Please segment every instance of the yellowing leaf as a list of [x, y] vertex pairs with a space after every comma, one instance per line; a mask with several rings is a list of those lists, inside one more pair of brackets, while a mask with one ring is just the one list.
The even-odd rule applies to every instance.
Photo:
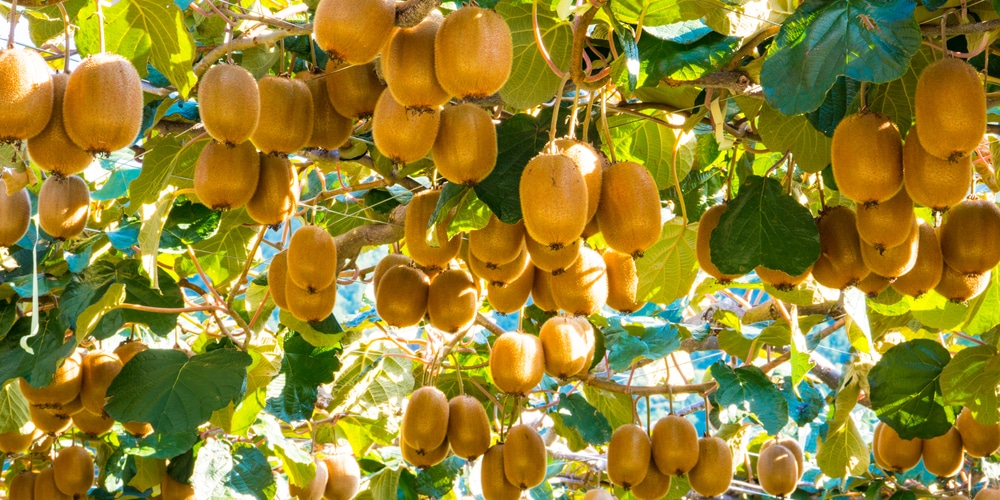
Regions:
[[637, 260], [637, 269], [639, 277], [638, 296], [650, 301], [667, 304], [688, 294], [697, 275], [698, 265], [695, 253], [696, 225], [685, 225], [678, 216], [664, 224], [659, 241], [646, 251], [644, 256]]

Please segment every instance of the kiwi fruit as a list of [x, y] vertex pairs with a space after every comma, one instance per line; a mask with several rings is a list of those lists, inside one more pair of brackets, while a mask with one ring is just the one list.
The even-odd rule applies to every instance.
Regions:
[[599, 253], [592, 249], [583, 247], [577, 260], [565, 273], [552, 277], [551, 281], [552, 285], [551, 289], [553, 298], [557, 306], [568, 313], [587, 316], [596, 313], [606, 303], [608, 295], [608, 283], [606, 266], [603, 259]]
[[413, 261], [408, 256], [401, 254], [388, 254], [381, 259], [380, 259], [373, 272], [372, 279], [372, 283], [375, 294], [378, 292], [378, 283], [388, 270], [398, 266], [413, 266]]
[[313, 107], [312, 94], [306, 84], [300, 80], [268, 75], [259, 80], [260, 112], [262, 117], [267, 117], [260, 121], [251, 136], [251, 140], [258, 150], [267, 154], [292, 154], [307, 145], [313, 130]]
[[152, 425], [146, 422], [134, 422], [122, 422], [121, 425], [126, 432], [135, 437], [140, 439], [149, 435], [154, 431]]
[[510, 314], [519, 310], [525, 305], [536, 280], [535, 276], [542, 273], [529, 263], [526, 269], [518, 277], [502, 286], [489, 282], [486, 287], [486, 294], [491, 307], [496, 311], [502, 314]]
[[328, 85], [321, 76], [313, 75], [306, 73], [299, 73], [306, 76], [300, 78], [306, 85], [312, 97], [313, 109], [313, 128], [305, 147], [318, 148], [331, 151], [339, 148], [347, 143], [353, 131], [354, 120], [338, 113], [331, 103], [328, 92]]
[[698, 224], [696, 238], [696, 255], [701, 269], [721, 283], [728, 283], [740, 277], [740, 275], [731, 275], [722, 273], [711, 260], [710, 240], [711, 234], [717, 226], [722, 215], [726, 211], [727, 205], [721, 204], [707, 209], [702, 215]]
[[890, 470], [891, 468], [881, 455], [881, 449], [879, 445], [877, 445], [881, 437], [881, 435], [885, 426], [880, 421], [875, 427], [873, 432], [872, 447], [872, 454], [876, 465], [883, 470]]
[[693, 469], [698, 462], [699, 442], [697, 431], [692, 423], [685, 418], [680, 416], [671, 414], [659, 419], [654, 426], [651, 434], [653, 458], [658, 469], [665, 474], [675, 476], [683, 475]]
[[29, 138], [26, 143], [29, 156], [33, 162], [46, 171], [64, 176], [74, 175], [86, 169], [93, 160], [92, 155], [75, 144], [67, 134], [63, 122], [63, 106], [65, 91], [69, 78], [69, 74], [61, 73], [52, 76], [52, 84], [54, 97], [51, 115], [47, 124], [41, 132]]
[[270, 295], [276, 306], [282, 309], [288, 309], [288, 304], [285, 291], [287, 284], [287, 249], [274, 255], [268, 267], [267, 276]]
[[30, 471], [24, 471], [16, 475], [10, 482], [7, 488], [7, 498], [10, 500], [33, 500], [35, 484], [38, 474], [38, 472]]
[[10, 142], [28, 139], [37, 135], [44, 130], [52, 115], [54, 103], [54, 87], [47, 63], [37, 52], [20, 48], [11, 48], [0, 51], [0, 109], [5, 110], [0, 119], [0, 142]]
[[966, 453], [972, 458], [982, 458], [990, 456], [1000, 448], [1000, 424], [984, 425], [977, 422], [968, 408], [964, 408], [956, 419], [955, 426], [959, 433]]
[[951, 477], [957, 475], [961, 470], [964, 464], [964, 450], [960, 433], [953, 426], [944, 435], [922, 441], [922, 455], [924, 467], [933, 474], [939, 477]]
[[632, 485], [630, 492], [635, 499], [640, 500], [660, 500], [669, 492], [671, 484], [671, 477], [662, 473], [652, 462], [652, 458], [650, 458], [650, 462], [643, 480], [637, 484]]
[[420, 269], [400, 265], [387, 270], [380, 280], [378, 292], [376, 292], [376, 309], [380, 317], [390, 325], [401, 328], [417, 325], [427, 312], [430, 279]]
[[770, 439], [761, 445], [761, 451], [762, 451], [769, 447], [777, 444], [782, 446], [792, 453], [797, 464], [797, 468], [798, 472], [797, 479], [801, 479], [805, 470], [805, 461], [803, 452], [798, 442], [794, 439], [786, 437]]
[[991, 275], [991, 271], [981, 274], [964, 274], [955, 270], [945, 263], [942, 272], [940, 279], [934, 290], [941, 295], [953, 302], [960, 303], [964, 303], [978, 296], [985, 291], [989, 284]]
[[609, 166], [607, 159], [589, 143], [569, 138], [562, 138], [555, 141], [555, 146], [561, 154], [571, 159], [585, 179], [588, 193], [587, 200], [587, 219], [596, 222], [595, 216], [599, 205], [602, 187], [603, 173]]
[[[401, 441], [400, 446], [401, 454], [405, 461], [420, 469], [429, 468], [442, 462], [448, 455], [450, 448], [446, 438], [442, 443], [435, 448], [420, 454], [412, 447], [405, 442]], [[401, 439], [405, 437], [401, 432]]]
[[550, 273], [541, 272], [536, 270], [531, 292], [531, 297], [534, 305], [543, 311], [553, 313], [559, 309], [552, 294], [551, 283], [552, 277]]
[[919, 228], [917, 260], [913, 268], [908, 272], [898, 277], [893, 281], [892, 286], [897, 292], [913, 297], [918, 297], [935, 288], [941, 279], [943, 271], [943, 258], [937, 235], [933, 227], [922, 221]]
[[618, 500], [614, 495], [603, 489], [597, 488], [588, 490], [583, 497], [584, 500]]
[[770, 285], [781, 291], [791, 291], [807, 279], [811, 274], [811, 268], [796, 276], [792, 276], [782, 271], [769, 269], [762, 266], [757, 266], [754, 270], [757, 275], [763, 283]]
[[840, 193], [860, 204], [872, 204], [887, 201], [901, 189], [903, 181], [902, 150], [902, 140], [898, 129], [887, 116], [872, 112], [861, 112], [846, 117], [839, 123], [834, 132], [831, 147], [831, 164], [834, 177]]
[[583, 176], [572, 161], [565, 156], [556, 154], [540, 154], [529, 161], [522, 174], [519, 184], [519, 190], [523, 217], [527, 234], [541, 244], [557, 249], [569, 244], [580, 237], [588, 221], [587, 214], [587, 186]]
[[72, 415], [72, 424], [82, 433], [92, 437], [98, 437], [110, 431], [113, 427], [115, 422], [114, 419], [104, 413], [98, 414], [93, 413], [86, 409]]
[[602, 254], [607, 268], [608, 292], [607, 305], [617, 311], [628, 314], [636, 311], [643, 307], [645, 302], [637, 299], [639, 279], [635, 261], [631, 256], [609, 249]]
[[561, 274], [575, 262], [579, 256], [580, 250], [583, 244], [582, 238], [575, 239], [570, 243], [555, 250], [534, 240], [530, 235], [525, 235], [525, 246], [532, 263], [541, 270], [556, 275]]
[[986, 200], [966, 200], [951, 208], [939, 230], [939, 240], [944, 260], [952, 269], [964, 274], [982, 274], [996, 267], [1000, 261], [1000, 247], [997, 243], [1000, 239], [1000, 208], [994, 202]]
[[27, 450], [34, 440], [34, 429], [32, 425], [32, 430], [23, 434], [17, 431], [4, 433], [0, 433], [0, 452], [11, 454], [21, 453]]
[[504, 468], [505, 444], [499, 443], [490, 447], [483, 456], [480, 477], [483, 496], [485, 500], [518, 500], [521, 496], [521, 491], [519, 487], [512, 484], [507, 480]]
[[596, 215], [601, 232], [610, 248], [637, 258], [642, 256], [644, 251], [654, 245], [659, 239], [662, 226], [660, 197], [655, 181], [647, 168], [635, 162], [621, 162], [614, 164], [603, 173], [600, 201]]
[[541, 382], [545, 369], [545, 360], [543, 346], [540, 338], [527, 333], [517, 331], [504, 333], [498, 337], [493, 346], [490, 358], [490, 373], [497, 388], [506, 393], [521, 395], [527, 394]]
[[31, 421], [38, 430], [47, 434], [58, 434], [68, 429], [72, 423], [71, 419], [64, 415], [55, 415], [47, 410], [33, 405], [29, 407], [29, 416]]
[[546, 473], [547, 455], [544, 442], [539, 434], [534, 428], [523, 424], [511, 426], [507, 433], [503, 457], [504, 465], [504, 471], [507, 481], [523, 490], [531, 489], [544, 481]]
[[862, 256], [865, 264], [871, 272], [892, 279], [907, 273], [915, 267], [919, 246], [919, 225], [917, 220], [913, 219], [910, 223], [910, 234], [905, 242], [898, 246], [880, 250], [874, 246], [866, 243], [861, 244]]
[[855, 286], [869, 298], [875, 298], [883, 291], [890, 287], [891, 280], [872, 272]]
[[360, 488], [361, 473], [359, 465], [353, 456], [348, 454], [335, 454], [324, 458], [324, 462], [328, 471], [328, 479], [323, 496], [327, 500], [349, 500], [355, 496]]
[[118, 356], [113, 353], [102, 351], [93, 351], [83, 358], [81, 365], [81, 378], [80, 398], [84, 408], [94, 414], [100, 415], [104, 410], [106, 399], [106, 392], [111, 383], [124, 366]]
[[1000, 489], [987, 487], [982, 489], [974, 496], [974, 500], [1000, 500]]
[[74, 352], [63, 361], [56, 369], [49, 384], [40, 388], [36, 388], [31, 385], [23, 378], [18, 379], [20, 389], [22, 394], [31, 405], [43, 407], [56, 407], [69, 403], [79, 396], [82, 383], [82, 372], [81, 365], [83, 360], [79, 352]]
[[448, 262], [457, 256], [461, 246], [461, 236], [457, 235], [448, 240], [446, 226], [444, 222], [437, 224], [435, 234], [438, 246], [431, 246], [427, 239], [429, 223], [440, 197], [440, 190], [428, 190], [415, 195], [407, 205], [404, 223], [404, 241], [412, 259], [419, 264], [431, 268], [444, 268]]
[[446, 440], [449, 423], [449, 401], [442, 391], [432, 386], [424, 386], [412, 393], [400, 426], [402, 439], [419, 454], [423, 455], [436, 449]]
[[46, 179], [38, 195], [38, 223], [42, 230], [58, 240], [67, 240], [76, 238], [83, 233], [89, 216], [90, 206], [90, 194], [86, 184], [82, 179], [76, 176], [64, 177], [52, 176]]
[[353, 0], [322, 0], [317, 4], [313, 31], [316, 42], [329, 56], [334, 64], [343, 62], [354, 66], [368, 63], [375, 59], [392, 32], [395, 22], [395, 0], [371, 0], [360, 2]]
[[903, 150], [904, 182], [905, 189], [914, 202], [937, 211], [942, 211], [961, 202], [969, 191], [972, 181], [973, 174], [972, 155], [966, 155], [952, 161], [936, 157], [924, 150], [920, 143], [916, 124], [910, 128]]
[[491, 434], [489, 420], [481, 402], [473, 397], [464, 394], [456, 396], [449, 401], [448, 408], [447, 438], [454, 454], [471, 462], [486, 453], [490, 445]]
[[237, 209], [247, 204], [254, 196], [261, 177], [261, 158], [251, 142], [245, 142], [231, 147], [212, 140], [204, 147], [197, 160], [194, 177], [194, 187], [196, 195], [202, 204], [214, 210], [224, 210]]
[[705, 436], [698, 440], [698, 462], [688, 473], [688, 480], [693, 490], [702, 496], [711, 497], [721, 495], [728, 490], [732, 479], [733, 469], [733, 455], [727, 443], [722, 438]]
[[144, 102], [140, 76], [131, 63], [119, 55], [110, 53], [100, 53], [89, 56], [71, 74], [65, 90], [62, 114], [64, 127], [69, 136], [80, 148], [93, 154], [106, 154], [129, 146], [136, 140], [142, 125]]
[[905, 189], [901, 189], [898, 193], [886, 201], [878, 204], [858, 205], [856, 213], [856, 223], [859, 236], [863, 242], [874, 246], [879, 250], [893, 247], [903, 244], [908, 238], [912, 221], [916, 218], [913, 210], [914, 206]]
[[853, 285], [868, 275], [870, 271], [866, 265], [861, 249], [861, 240], [857, 230], [855, 211], [845, 206], [830, 207], [822, 213], [817, 222], [820, 238], [821, 250], [837, 272], [842, 281], [847, 281], [849, 285]]
[[576, 322], [582, 333], [584, 341], [587, 347], [587, 351], [583, 365], [580, 371], [575, 375], [583, 376], [589, 373], [592, 364], [596, 353], [596, 338], [593, 326], [585, 316], [568, 316], [569, 319]]
[[797, 459], [791, 451], [778, 443], [761, 450], [757, 464], [757, 474], [760, 485], [768, 494], [779, 497], [786, 497], [795, 491], [800, 474]]
[[31, 207], [29, 196], [26, 188], [22, 188], [8, 195], [5, 181], [0, 178], [0, 246], [7, 247], [13, 246], [24, 237], [30, 225]]
[[469, 5], [461, 8], [448, 15], [441, 24], [435, 38], [434, 60], [437, 79], [442, 88], [451, 95], [461, 98], [480, 98], [490, 96], [501, 89], [509, 77], [513, 61], [513, 44], [510, 30], [505, 20], [497, 12]]
[[287, 311], [300, 320], [308, 322], [318, 322], [324, 320], [333, 312], [337, 296], [337, 288], [336, 283], [318, 290], [299, 287], [292, 279], [287, 279], [285, 285], [285, 296], [287, 303]]
[[55, 415], [69, 417], [76, 413], [84, 410], [84, 408], [80, 397], [79, 396], [73, 400], [74, 401], [46, 409]]
[[114, 354], [118, 356], [124, 366], [126, 364], [136, 355], [141, 352], [148, 350], [148, 346], [143, 342], [136, 340], [127, 340], [114, 349]]
[[880, 421], [882, 428], [873, 444], [878, 449], [878, 453], [887, 468], [895, 472], [904, 472], [916, 466], [920, 460], [923, 440], [917, 438], [906, 440], [902, 439], [894, 429]]
[[914, 96], [916, 122], [932, 127], [919, 137], [924, 150], [941, 159], [956, 159], [969, 154], [979, 145], [986, 131], [986, 97], [984, 87], [976, 69], [961, 59], [947, 58], [935, 62], [924, 68], [918, 79]]
[[330, 102], [339, 114], [350, 119], [358, 119], [372, 117], [379, 99], [386, 87], [376, 74], [374, 62], [343, 68], [334, 68], [328, 64], [325, 78]]
[[607, 450], [607, 472], [611, 482], [628, 490], [633, 486], [642, 482], [645, 477], [650, 464], [651, 450], [651, 443], [646, 431], [636, 424], [627, 424], [617, 428], [612, 435]]
[[480, 302], [478, 289], [470, 273], [463, 269], [450, 269], [441, 272], [432, 280], [429, 288], [427, 309], [430, 323], [436, 329], [449, 333], [456, 333], [466, 329], [474, 323]]
[[582, 235], [583, 239], [588, 239], [600, 233], [599, 226], [596, 219], [595, 215], [587, 224]]
[[381, 57], [381, 68], [384, 79], [395, 100], [409, 109], [421, 110], [432, 109], [447, 103], [451, 96], [438, 82], [435, 71], [434, 56], [434, 43], [440, 25], [443, 19], [433, 14], [414, 27], [398, 29], [393, 32]]
[[241, 144], [249, 140], [257, 127], [261, 116], [261, 99], [257, 81], [249, 71], [235, 64], [216, 64], [208, 69], [201, 78], [198, 87], [199, 114], [206, 131], [216, 141], [229, 145]]
[[298, 500], [322, 500], [325, 488], [328, 481], [328, 471], [322, 460], [314, 457], [315, 470], [315, 474], [311, 480], [304, 486], [298, 486], [289, 481], [289, 492], [292, 498]]
[[336, 262], [336, 245], [332, 236], [322, 227], [309, 225], [301, 227], [293, 233], [287, 251], [288, 266], [287, 273], [288, 279], [299, 287], [314, 291], [322, 290], [334, 284], [336, 277], [336, 268], [330, 264]]
[[438, 173], [452, 183], [470, 186], [476, 185], [492, 173], [496, 164], [498, 152], [497, 135], [490, 113], [472, 103], [464, 103], [445, 108], [441, 113], [440, 125], [431, 152]]
[[495, 286], [504, 287], [524, 274], [531, 263], [528, 257], [527, 250], [523, 247], [517, 258], [510, 262], [491, 268], [485, 263], [481, 261], [470, 253], [467, 261], [473, 274], [482, 279]]
[[816, 263], [814, 263], [811, 273], [816, 282], [825, 287], [838, 290], [842, 290], [847, 288], [853, 284], [857, 284], [859, 280], [837, 269], [825, 255], [820, 255]]
[[195, 500], [195, 491], [193, 485], [180, 482], [175, 479], [169, 474], [165, 474], [161, 480], [160, 485], [162, 500]]
[[58, 489], [65, 494], [78, 498], [86, 497], [88, 492], [94, 481], [94, 462], [92, 457], [86, 449], [77, 445], [63, 447], [58, 453], [53, 461], [52, 466], [54, 473], [54, 478]]
[[375, 145], [382, 154], [396, 163], [410, 163], [425, 157], [431, 150], [435, 143], [435, 138], [439, 136], [439, 128], [443, 120], [444, 113], [434, 109], [416, 112], [409, 111], [395, 100], [391, 92], [384, 90], [377, 102], [372, 120], [372, 135]]
[[260, 154], [259, 177], [252, 197], [246, 204], [247, 213], [255, 221], [264, 225], [273, 226], [281, 223], [292, 217], [297, 209], [298, 197], [298, 187], [294, 169], [287, 157]]
[[63, 493], [57, 486], [54, 470], [54, 467], [50, 465], [39, 472], [34, 484], [34, 494], [33, 498], [37, 499], [54, 500], [74, 500], [73, 495]]
[[581, 371], [586, 360], [588, 346], [582, 330], [577, 322], [566, 317], [558, 316], [548, 319], [542, 324], [539, 335], [543, 350], [546, 373], [555, 378], [563, 379], [575, 375]]
[[470, 253], [490, 268], [494, 269], [499, 266], [510, 262], [519, 257], [524, 247], [525, 235], [523, 219], [514, 224], [503, 223], [496, 215], [491, 215], [487, 225], [480, 229], [470, 231], [468, 239]]

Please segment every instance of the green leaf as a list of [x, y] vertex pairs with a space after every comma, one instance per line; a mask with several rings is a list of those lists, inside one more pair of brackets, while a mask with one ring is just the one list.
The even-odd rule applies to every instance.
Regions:
[[[917, 80], [923, 69], [935, 60], [934, 50], [929, 47], [923, 47], [911, 58], [909, 66], [900, 78], [890, 82], [870, 86], [866, 94], [866, 98], [869, 109], [888, 116], [905, 137], [914, 121], [915, 113], [915, 103], [914, 98]], [[852, 105], [852, 110], [857, 110], [861, 105], [857, 98]]]
[[208, 420], [213, 411], [220, 409], [241, 395], [246, 379], [246, 369], [253, 361], [248, 354], [232, 349], [223, 348], [189, 358], [182, 351], [153, 349], [139, 353], [125, 366], [109, 387], [106, 411], [118, 421], [128, 422], [133, 421], [148, 422], [159, 432], [174, 433], [192, 430]]
[[608, 421], [611, 428], [616, 428], [633, 422], [632, 400], [628, 394], [614, 393], [584, 385], [583, 390], [584, 395], [589, 403], [595, 407]]
[[60, 319], [58, 310], [53, 310], [42, 315], [39, 319], [38, 333], [27, 341], [34, 354], [30, 354], [21, 347], [21, 339], [31, 333], [31, 317], [23, 317], [16, 322], [8, 334], [0, 340], [0, 383], [19, 377], [24, 377], [32, 387], [39, 388], [49, 384], [58, 365], [73, 352], [77, 344], [74, 339], [65, 342], [66, 327]]
[[260, 500], [272, 500], [276, 492], [275, 478], [264, 454], [251, 444], [241, 443], [232, 445], [221, 440], [208, 440], [204, 446], [199, 450], [191, 480], [197, 499], [220, 500], [238, 498], [254, 498]]
[[415, 384], [412, 371], [412, 362], [408, 359], [383, 354], [400, 354], [399, 350], [390, 350], [383, 353], [373, 349], [364, 352], [360, 352], [349, 359], [347, 367], [338, 376], [331, 390], [332, 396], [328, 409], [346, 411], [356, 408], [369, 417], [379, 416], [380, 408], [387, 405], [397, 407], [408, 397]]
[[608, 351], [608, 360], [613, 370], [617, 372], [627, 371], [637, 361], [642, 359], [657, 360], [661, 359], [680, 348], [681, 335], [676, 326], [666, 323], [658, 323], [651, 321], [633, 322], [621, 317], [609, 318], [609, 326], [603, 331]]
[[969, 311], [969, 305], [957, 303], [948, 300], [933, 290], [912, 301], [911, 311], [914, 318], [927, 328], [934, 329], [952, 329], [962, 324]]
[[281, 460], [284, 472], [288, 477], [290, 483], [302, 487], [306, 486], [316, 475], [316, 465], [312, 457], [294, 442], [283, 435], [280, 425], [276, 419], [266, 416], [263, 420], [264, 435], [267, 440], [267, 444]]
[[820, 256], [819, 234], [810, 211], [784, 192], [781, 183], [774, 179], [755, 176], [750, 176], [741, 187], [738, 195], [729, 204], [718, 225], [711, 235], [711, 261], [725, 274], [744, 275], [759, 265], [795, 276], [804, 273]]
[[983, 293], [971, 301], [967, 321], [961, 330], [967, 334], [974, 335], [980, 335], [1000, 325], [1000, 307], [996, 307], [1000, 302], [1000, 271], [994, 270], [991, 275], [988, 287]]
[[921, 38], [919, 28], [913, 17], [914, 3], [908, 0], [892, 0], [876, 3], [859, 0], [807, 0], [784, 22], [770, 49], [761, 72], [761, 82], [768, 103], [786, 115], [793, 115], [817, 109], [838, 76], [845, 75], [856, 80], [880, 83], [897, 79], [906, 71], [911, 57], [920, 48]]
[[463, 197], [452, 220], [447, 229], [447, 233], [449, 238], [453, 237], [458, 234], [467, 232], [485, 227], [488, 223], [492, 213], [487, 205], [479, 199], [474, 190], [469, 190]]
[[444, 498], [447, 494], [452, 492], [456, 481], [461, 473], [466, 462], [457, 456], [452, 456], [438, 464], [428, 468], [420, 470], [414, 483], [417, 493], [432, 498]]
[[819, 415], [824, 407], [825, 402], [820, 392], [809, 383], [794, 385], [791, 377], [785, 377], [782, 381], [781, 385], [782, 393], [785, 398], [789, 408], [789, 414], [793, 421], [800, 427], [804, 427], [812, 423]]
[[279, 313], [279, 319], [280, 323], [286, 326], [291, 330], [297, 333], [310, 344], [317, 347], [326, 347], [339, 346], [344, 332], [342, 328], [332, 314], [326, 320], [316, 323], [310, 323], [299, 320], [286, 310], [282, 309]]
[[[124, 0], [112, 5], [105, 6], [102, 10], [104, 18], [105, 50], [119, 55], [130, 61], [141, 76], [145, 77], [148, 73], [147, 66], [152, 50], [152, 40], [143, 29], [132, 22], [132, 0]], [[79, 10], [78, 17], [79, 30], [73, 38], [80, 55], [87, 56], [101, 52], [99, 17], [96, 12], [96, 4], [91, 2]]]
[[696, 225], [687, 225], [678, 217], [666, 222], [663, 226], [659, 241], [644, 252], [644, 256], [636, 261], [639, 280], [637, 295], [645, 300], [659, 303], [668, 304], [687, 295], [691, 289], [699, 269], [695, 252], [696, 238]]
[[868, 393], [872, 407], [879, 419], [891, 427], [904, 439], [921, 438], [926, 439], [942, 435], [951, 428], [954, 415], [942, 405], [940, 378], [943, 369], [951, 359], [950, 353], [936, 341], [927, 339], [917, 339], [894, 346], [886, 351], [881, 359], [869, 373], [868, 378], [870, 389]]
[[684, 81], [694, 80], [718, 70], [731, 59], [736, 50], [740, 48], [741, 38], [731, 37], [716, 33], [712, 33], [690, 44], [658, 39], [647, 36], [641, 37], [638, 47], [640, 55], [638, 81], [639, 87], [655, 87], [664, 79]]
[[789, 415], [787, 403], [784, 397], [778, 389], [760, 369], [755, 366], [743, 366], [733, 370], [721, 360], [712, 365], [710, 369], [719, 386], [716, 396], [717, 401], [722, 405], [733, 405], [753, 413], [761, 423], [769, 435], [776, 435], [788, 422]]
[[834, 431], [828, 433], [825, 439], [818, 439], [816, 461], [817, 465], [824, 474], [833, 478], [839, 478], [864, 475], [870, 464], [868, 444], [861, 435], [853, 419], [848, 417], [846, 424]]
[[371, 476], [369, 480], [369, 489], [374, 500], [393, 500], [397, 499], [397, 491], [401, 473], [404, 469], [393, 469], [386, 467]]
[[765, 104], [761, 110], [758, 125], [758, 130], [765, 145], [773, 151], [791, 151], [794, 159], [799, 168], [806, 172], [813, 173], [819, 172], [830, 164], [830, 157], [831, 139], [816, 129], [804, 115], [786, 116], [769, 106]]
[[256, 234], [257, 230], [247, 224], [255, 224], [244, 209], [224, 212], [216, 235], [192, 245], [202, 267], [218, 289], [225, 289], [236, 279], [240, 276], [247, 261], [250, 257], [249, 248], [252, 239]]
[[590, 445], [597, 447], [608, 443], [611, 437], [612, 429], [606, 417], [602, 414], [581, 395], [576, 393], [568, 395], [560, 395], [557, 407], [549, 415], [555, 423], [555, 428], [558, 434], [566, 439], [572, 451], [578, 451]]
[[126, 297], [126, 288], [124, 284], [120, 283], [115, 283], [108, 288], [103, 298], [87, 307], [79, 316], [77, 320], [77, 326], [76, 337], [78, 342], [86, 338], [95, 328], [100, 320], [109, 312], [115, 309], [125, 301]]
[[317, 387], [321, 384], [331, 383], [334, 379], [334, 373], [340, 369], [340, 354], [342, 350], [338, 347], [315, 347], [299, 335], [292, 332], [284, 341], [285, 354], [282, 360], [279, 376], [283, 376], [283, 383], [278, 394], [267, 401], [267, 411], [287, 422], [306, 420], [311, 418], [318, 394]]
[[[694, 163], [697, 140], [695, 134], [667, 127], [650, 120], [631, 116], [622, 115], [609, 118], [608, 123], [618, 161], [633, 161], [646, 166], [655, 180], [659, 190], [675, 188], [674, 168], [679, 179], [684, 179], [690, 172]], [[655, 112], [652, 116], [662, 119], [667, 115]], [[607, 152], [610, 146], [604, 145], [603, 149]]]
[[805, 115], [814, 127], [828, 137], [832, 138], [835, 128], [839, 123], [850, 111], [851, 106], [860, 91], [860, 82], [846, 77], [842, 76], [837, 78], [836, 82], [827, 94], [823, 102], [819, 108]]
[[245, 436], [250, 427], [256, 422], [259, 414], [266, 407], [267, 391], [268, 385], [274, 377], [278, 375], [281, 365], [280, 355], [275, 351], [279, 350], [274, 342], [261, 345], [250, 345], [248, 352], [254, 360], [248, 369], [246, 393], [242, 401], [238, 403], [230, 403], [227, 407], [217, 411], [213, 414], [211, 422], [231, 434]]
[[643, 26], [656, 27], [699, 18], [718, 8], [726, 8], [724, 4], [715, 0], [679, 0], [675, 1], [645, 0], [617, 0], [611, 3], [612, 8], [620, 21], [629, 24], [637, 24], [641, 21]]
[[941, 392], [944, 404], [967, 406], [977, 421], [985, 425], [992, 425], [1000, 422], [1000, 400], [997, 393], [1000, 385], [1000, 357], [996, 348], [989, 345], [980, 345], [964, 349], [956, 354], [942, 371], [940, 377]]
[[24, 427], [30, 420], [28, 404], [15, 381], [11, 380], [5, 382], [0, 390], [0, 434], [15, 432], [21, 433]]
[[[500, 95], [505, 104], [515, 109], [528, 109], [551, 100], [558, 90], [561, 78], [551, 71], [541, 54], [535, 40], [532, 18], [532, 4], [521, 2], [499, 2], [495, 9], [505, 20], [510, 28], [513, 45], [513, 62], [509, 79], [500, 91]], [[553, 63], [562, 71], [568, 71], [572, 41], [572, 28], [570, 24], [562, 20], [543, 2], [537, 6], [537, 24], [543, 42]]]
[[129, 203], [123, 210], [130, 215], [135, 214], [145, 205], [155, 204], [160, 198], [163, 191], [169, 186], [180, 189], [193, 187], [194, 170], [197, 159], [209, 139], [202, 139], [182, 143], [180, 137], [172, 136], [157, 136], [146, 142], [144, 146], [148, 152], [144, 155], [142, 168], [139, 177], [129, 185]]

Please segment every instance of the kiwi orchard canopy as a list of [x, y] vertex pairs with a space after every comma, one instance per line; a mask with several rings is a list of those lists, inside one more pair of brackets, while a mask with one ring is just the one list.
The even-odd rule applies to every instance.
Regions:
[[265, 499], [571, 498], [575, 499], [889, 495], [984, 499], [1000, 495], [993, 459], [1000, 448], [996, 332], [1000, 325], [1000, 190], [994, 161], [1000, 122], [994, 108], [1000, 71], [987, 57], [998, 49], [996, 9], [990, 2], [795, 2], [717, 6], [629, 0], [566, 2], [333, 0], [245, 5], [222, 1], [0, 0], [0, 226], [0, 498], [244, 498]]

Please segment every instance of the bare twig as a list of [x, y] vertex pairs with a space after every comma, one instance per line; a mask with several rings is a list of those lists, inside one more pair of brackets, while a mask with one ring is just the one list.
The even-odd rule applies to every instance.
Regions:
[[430, 12], [437, 8], [441, 4], [441, 0], [407, 0], [396, 5], [395, 26], [402, 28], [409, 28], [415, 26], [425, 19]]
[[[946, 35], [955, 35], [988, 32], [1000, 28], [1000, 19], [993, 19], [986, 21], [957, 25], [947, 26], [944, 31]], [[923, 35], [934, 35], [939, 34], [941, 30], [939, 25], [930, 25], [920, 27]]]

